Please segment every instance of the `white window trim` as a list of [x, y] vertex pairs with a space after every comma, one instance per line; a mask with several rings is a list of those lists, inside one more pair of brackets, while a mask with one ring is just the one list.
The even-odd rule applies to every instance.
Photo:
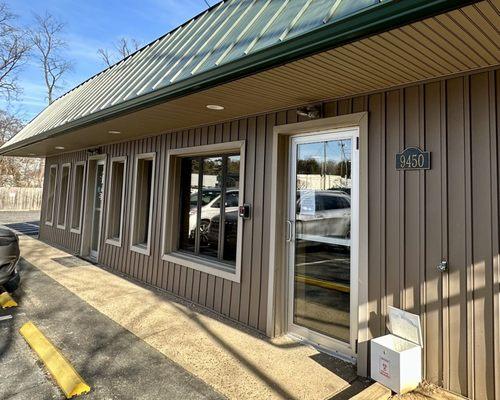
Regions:
[[178, 184], [178, 179], [173, 175], [178, 172], [174, 167], [176, 158], [194, 156], [215, 155], [233, 152], [239, 152], [240, 158], [240, 167], [239, 206], [244, 205], [244, 192], [245, 186], [244, 182], [245, 172], [245, 140], [209, 145], [199, 146], [169, 150], [167, 154], [166, 183], [165, 188], [169, 188], [174, 187], [174, 191], [166, 189], [164, 196], [164, 207], [163, 214], [164, 218], [162, 244], [162, 260], [174, 263], [215, 276], [239, 283], [241, 278], [241, 267], [243, 236], [243, 220], [238, 217], [237, 238], [237, 245], [236, 262], [234, 271], [228, 271], [228, 267], [225, 263], [211, 260], [197, 255], [193, 255], [180, 251], [176, 249], [177, 245], [174, 241], [173, 230], [178, 228], [178, 222], [174, 216], [174, 198], [179, 192], [180, 188], [172, 186]]
[[[151, 237], [154, 193], [156, 169], [156, 152], [152, 152], [148, 153], [137, 154], [134, 159], [134, 171], [133, 190], [131, 191], [132, 199], [132, 214], [130, 230], [130, 250], [145, 255], [150, 256], [151, 250]], [[148, 241], [146, 245], [147, 246], [134, 244], [135, 211], [136, 194], [138, 165], [138, 161], [142, 159], [152, 159], [152, 169], [150, 201], [148, 232]]]
[[52, 208], [51, 221], [47, 220], [45, 221], [45, 225], [49, 226], [53, 226], [55, 210], [56, 198], [57, 189], [58, 171], [58, 164], [53, 164], [49, 166], [48, 185], [48, 192], [47, 203], [46, 214], [48, 211], [48, 200], [50, 196], [50, 190], [51, 182], [50, 178], [51, 176], [51, 170], [54, 169], [56, 171], [54, 179], [55, 183], [54, 184], [54, 188], [53, 201]]
[[[73, 187], [71, 205], [72, 203], [72, 208], [70, 222], [70, 233], [81, 234], [82, 222], [83, 213], [84, 207], [85, 191], [85, 187], [86, 161], [80, 161], [75, 163], [73, 173]], [[83, 172], [82, 189], [80, 209], [80, 215], [78, 228], [72, 228], [73, 215], [75, 211], [74, 205], [75, 203], [76, 175], [77, 167], [79, 166], [83, 166]]]
[[[71, 163], [65, 163], [61, 165], [61, 171], [59, 179], [59, 183], [58, 204], [58, 215], [56, 221], [57, 225], [55, 226], [59, 229], [64, 230], [66, 229], [67, 217], [68, 203], [71, 184]], [[64, 224], [59, 224], [60, 203], [62, 196], [61, 189], [62, 191], [62, 180], [64, 173], [64, 168], [68, 168], [68, 181], [66, 197], [66, 202], [64, 212]]]
[[[124, 171], [122, 187], [121, 205], [120, 226], [119, 239], [110, 238], [109, 235], [110, 211], [111, 205], [111, 198], [112, 194], [108, 189], [108, 197], [106, 211], [105, 243], [111, 245], [119, 247], [122, 247], [123, 235], [124, 209], [125, 205], [125, 195], [127, 176], [127, 156], [120, 156], [116, 157], [112, 157], [110, 160], [110, 174], [108, 188], [112, 188], [113, 170], [113, 163], [124, 163]], [[154, 168], [154, 162], [153, 165]], [[134, 199], [135, 202], [135, 196]]]

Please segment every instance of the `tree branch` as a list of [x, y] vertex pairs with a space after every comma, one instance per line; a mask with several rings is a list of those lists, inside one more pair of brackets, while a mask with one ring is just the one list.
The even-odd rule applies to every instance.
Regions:
[[30, 45], [25, 38], [25, 32], [20, 28], [15, 25], [17, 19], [15, 15], [11, 13], [5, 3], [1, 0], [0, 5], [0, 94], [10, 100], [11, 96], [19, 94], [21, 90], [17, 83], [18, 71], [24, 63], [30, 49]]
[[112, 49], [110, 50], [102, 48], [98, 49], [97, 53], [103, 62], [105, 66], [110, 67], [119, 61], [127, 57], [136, 51], [140, 48], [140, 43], [135, 39], [130, 39], [123, 37], [112, 44]]
[[48, 13], [42, 16], [35, 14], [34, 18], [35, 22], [34, 28], [30, 29], [29, 34], [30, 39], [37, 53], [36, 57], [41, 67], [47, 92], [47, 99], [50, 105], [54, 100], [54, 91], [61, 88], [60, 83], [64, 75], [72, 69], [73, 63], [64, 57], [62, 53], [67, 47], [67, 44], [62, 37], [64, 30], [64, 24]]

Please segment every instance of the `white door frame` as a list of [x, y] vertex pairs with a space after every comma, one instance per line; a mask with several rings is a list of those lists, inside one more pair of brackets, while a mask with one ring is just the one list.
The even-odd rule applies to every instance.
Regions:
[[[290, 141], [288, 208], [288, 218], [291, 228], [291, 236], [288, 245], [286, 266], [288, 278], [287, 325], [288, 333], [320, 347], [326, 351], [337, 355], [355, 363], [357, 357], [356, 350], [356, 342], [358, 334], [358, 279], [359, 227], [359, 151], [355, 146], [359, 138], [359, 126], [350, 128], [342, 128], [325, 131], [313, 132], [291, 136]], [[350, 322], [349, 326], [350, 338], [349, 343], [320, 333], [293, 323], [294, 304], [295, 250], [296, 185], [296, 175], [297, 147], [301, 144], [322, 142], [329, 140], [351, 140], [351, 229], [350, 262], [351, 266], [350, 275]]]
[[358, 241], [359, 245], [357, 287], [357, 337], [353, 346], [357, 351], [357, 373], [362, 376], [367, 376], [370, 333], [368, 325], [369, 317], [368, 284], [368, 112], [350, 114], [290, 124], [276, 125], [273, 130], [273, 137], [271, 179], [270, 240], [267, 308], [266, 334], [270, 337], [276, 337], [287, 333], [288, 289], [287, 247], [286, 240], [288, 209], [287, 205], [289, 189], [289, 154], [290, 138], [295, 135], [328, 132], [342, 128], [359, 128], [359, 226]]
[[[84, 210], [81, 229], [82, 235], [80, 249], [80, 255], [83, 257], [89, 257], [98, 262], [98, 257], [101, 241], [103, 215], [105, 204], [104, 204], [106, 197], [106, 168], [107, 154], [88, 156], [86, 171], [86, 188]], [[99, 224], [99, 238], [97, 254], [92, 254], [90, 249], [92, 236], [94, 199], [95, 193], [95, 179], [98, 164], [103, 165], [103, 201]]]
[[[92, 189], [93, 199], [91, 214], [90, 245], [90, 250], [89, 257], [97, 261], [99, 253], [102, 229], [102, 225], [104, 204], [104, 195], [105, 179], [106, 161], [103, 159], [96, 161], [95, 175]], [[92, 250], [93, 233], [94, 235], [95, 214], [96, 209], [95, 204], [95, 195], [97, 184], [98, 165], [102, 165], [102, 196], [99, 215], [98, 228], [97, 237], [98, 235], [97, 244], [97, 250]]]

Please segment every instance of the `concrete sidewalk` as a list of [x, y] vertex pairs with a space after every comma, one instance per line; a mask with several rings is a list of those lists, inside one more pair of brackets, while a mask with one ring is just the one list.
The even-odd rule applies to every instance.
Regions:
[[108, 317], [222, 394], [232, 399], [267, 399], [276, 398], [299, 399], [327, 399], [349, 387], [349, 383], [356, 378], [354, 367], [339, 360], [319, 353], [311, 347], [299, 344], [286, 337], [271, 340], [198, 307], [193, 306], [163, 292], [137, 284], [29, 237], [23, 236], [21, 240], [22, 257], [101, 313]]

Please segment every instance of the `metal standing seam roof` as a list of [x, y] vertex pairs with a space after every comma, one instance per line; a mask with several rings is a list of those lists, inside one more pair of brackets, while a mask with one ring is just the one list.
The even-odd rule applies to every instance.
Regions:
[[[227, 0], [219, 3], [124, 59], [94, 76], [59, 98], [46, 108], [23, 129], [0, 149], [0, 153], [47, 137], [60, 130], [77, 128], [81, 122], [95, 115], [147, 96], [154, 96], [157, 91], [168, 89], [205, 73], [257, 54], [262, 51], [290, 41], [323, 26], [332, 25], [355, 14], [391, 3], [406, 3], [408, 7], [408, 0], [397, 2], [390, 0]], [[446, 3], [436, 0], [427, 3]], [[422, 1], [413, 1], [422, 7]]]

